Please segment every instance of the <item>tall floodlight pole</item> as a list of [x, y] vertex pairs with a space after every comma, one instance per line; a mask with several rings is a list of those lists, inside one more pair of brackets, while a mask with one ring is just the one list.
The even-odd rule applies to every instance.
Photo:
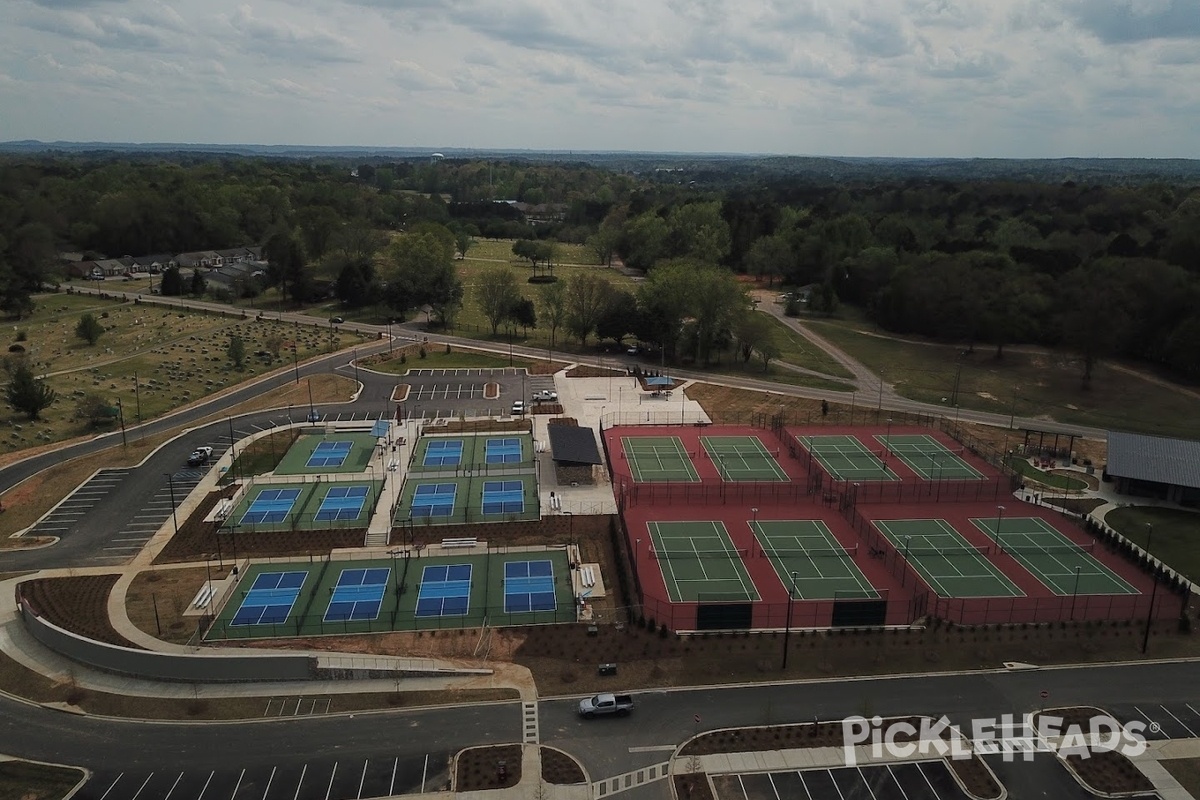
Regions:
[[789, 591], [785, 629], [785, 634], [783, 642], [783, 649], [781, 670], [786, 670], [788, 657], [788, 645], [793, 616], [794, 600], [798, 573], [793, 571], [790, 576], [791, 580]]

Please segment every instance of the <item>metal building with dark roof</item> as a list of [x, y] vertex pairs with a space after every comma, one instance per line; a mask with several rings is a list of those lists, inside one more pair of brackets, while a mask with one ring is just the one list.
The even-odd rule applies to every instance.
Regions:
[[597, 465], [603, 463], [596, 441], [594, 433], [591, 428], [568, 425], [550, 425], [548, 428], [552, 458], [555, 462], [566, 465]]
[[1107, 464], [1104, 473], [1116, 482], [1117, 493], [1139, 496], [1153, 497], [1188, 506], [1200, 506], [1200, 441], [1175, 439], [1111, 430], [1107, 435]]

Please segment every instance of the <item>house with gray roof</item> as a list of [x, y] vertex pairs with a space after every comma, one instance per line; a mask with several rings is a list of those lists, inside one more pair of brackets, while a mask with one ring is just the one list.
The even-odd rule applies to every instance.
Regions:
[[1192, 507], [1200, 506], [1200, 441], [1176, 439], [1110, 430], [1107, 436], [1108, 449], [1105, 476], [1115, 482], [1118, 494], [1156, 498]]

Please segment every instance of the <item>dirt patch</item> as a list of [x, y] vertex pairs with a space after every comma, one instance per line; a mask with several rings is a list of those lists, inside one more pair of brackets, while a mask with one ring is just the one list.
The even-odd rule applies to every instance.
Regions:
[[520, 782], [522, 771], [522, 745], [495, 745], [470, 748], [462, 751], [458, 754], [455, 772], [454, 791], [461, 792], [508, 788], [514, 787]]
[[568, 785], [586, 783], [586, 775], [581, 765], [571, 756], [557, 749], [546, 746], [541, 746], [541, 777], [544, 782], [556, 785]]
[[[500, 394], [500, 385], [497, 383], [490, 382], [485, 384], [483, 398], [489, 400], [495, 400], [499, 398]], [[405, 394], [407, 397], [407, 392]]]
[[117, 632], [111, 623], [107, 610], [108, 599], [119, 576], [114, 574], [35, 579], [18, 585], [18, 591], [39, 616], [66, 630], [97, 641], [137, 649], [143, 649]]
[[530, 409], [532, 414], [539, 415], [558, 415], [564, 412], [563, 406], [559, 403], [540, 403], [535, 405]]
[[628, 374], [623, 370], [606, 368], [584, 365], [579, 365], [567, 371], [564, 375], [569, 378], [589, 378], [606, 377], [619, 375], [622, 376]]
[[77, 768], [59, 767], [20, 761], [0, 762], [0, 797], [4, 800], [57, 800], [66, 796], [85, 777], [83, 771]]
[[187, 569], [144, 570], [133, 579], [126, 594], [126, 612], [133, 624], [147, 634], [172, 643], [183, 644], [189, 642], [196, 632], [198, 618], [184, 618], [184, 614], [206, 580], [219, 581], [227, 575], [233, 562], [226, 560], [223, 565], [219, 563]]
[[489, 419], [480, 419], [478, 420], [456, 420], [448, 421], [443, 425], [427, 425], [422, 429], [427, 432], [446, 433], [475, 433], [495, 431], [506, 432], [517, 431], [532, 432], [532, 423], [527, 420], [513, 420], [505, 421]]
[[1095, 793], [1104, 796], [1111, 796], [1139, 792], [1152, 792], [1154, 788], [1153, 784], [1125, 755], [1112, 751], [1093, 752], [1086, 758], [1080, 755], [1072, 754], [1066, 757], [1065, 762], [1081, 781]]

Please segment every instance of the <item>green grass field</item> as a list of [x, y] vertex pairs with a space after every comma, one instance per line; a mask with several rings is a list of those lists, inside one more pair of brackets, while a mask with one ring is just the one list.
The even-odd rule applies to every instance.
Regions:
[[961, 407], [1026, 417], [1045, 417], [1064, 422], [1107, 428], [1111, 427], [1172, 436], [1200, 437], [1200, 398], [1131, 373], [1105, 361], [1096, 365], [1091, 390], [1081, 389], [1081, 367], [1072, 353], [1006, 351], [1004, 359], [994, 359], [994, 347], [980, 346], [970, 355], [960, 356], [961, 346], [926, 343], [894, 339], [881, 331], [871, 331], [869, 323], [858, 319], [830, 320], [810, 320], [812, 329], [879, 374], [904, 397], [944, 406], [949, 414], [954, 411], [949, 401], [960, 364], [959, 403]]
[[1025, 458], [1015, 456], [1008, 459], [1008, 463], [1015, 471], [1024, 476], [1029, 477], [1044, 485], [1063, 490], [1079, 490], [1086, 489], [1088, 485], [1085, 481], [1068, 476], [1049, 473], [1035, 467]]
[[[1200, 512], [1141, 506], [1130, 506], [1112, 510], [1107, 513], [1105, 520], [1108, 525], [1138, 545], [1144, 547], [1150, 538], [1150, 552], [1169, 566], [1194, 581], [1200, 581], [1200, 550], [1197, 546], [1197, 537], [1200, 533]], [[1153, 526], [1153, 534], [1147, 529], [1148, 524]]]
[[[428, 350], [424, 359], [407, 355], [403, 362], [398, 358], [373, 364], [370, 369], [391, 374], [402, 375], [411, 370], [424, 369], [504, 368], [511, 366], [508, 358], [479, 351], [456, 348], [447, 353], [443, 347], [433, 347]], [[529, 367], [533, 362], [520, 358], [514, 358], [511, 365], [517, 367]]]

